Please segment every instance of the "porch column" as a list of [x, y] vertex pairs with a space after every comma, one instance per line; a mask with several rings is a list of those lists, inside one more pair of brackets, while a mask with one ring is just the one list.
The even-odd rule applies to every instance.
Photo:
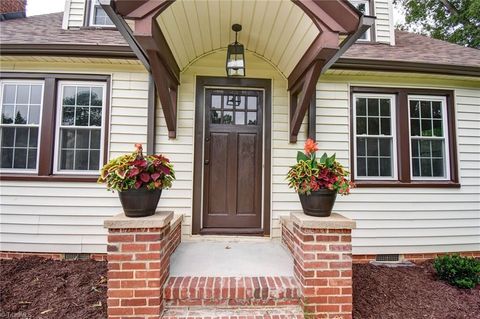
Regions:
[[317, 319], [321, 318], [336, 319], [352, 319], [352, 267], [351, 244], [351, 230], [356, 227], [356, 222], [334, 212], [330, 217], [310, 217], [301, 212], [292, 212], [291, 216], [293, 238], [292, 249], [294, 257], [294, 273], [301, 287], [301, 300], [306, 319]]
[[108, 230], [108, 245], [107, 249], [108, 271], [108, 319], [131, 318], [154, 318], [158, 319], [162, 312], [164, 307], [162, 288], [169, 275], [170, 256], [173, 243], [172, 238], [176, 237], [174, 233], [171, 234], [170, 223], [173, 217], [173, 212], [158, 212], [153, 216], [138, 218], [129, 218], [122, 213], [106, 220], [104, 225]]

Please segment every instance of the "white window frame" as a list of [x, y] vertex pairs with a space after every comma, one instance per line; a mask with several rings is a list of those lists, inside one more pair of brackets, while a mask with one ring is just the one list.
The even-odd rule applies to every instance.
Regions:
[[[353, 146], [354, 174], [354, 179], [361, 181], [398, 181], [398, 169], [397, 146], [396, 110], [396, 95], [392, 94], [359, 93], [354, 93], [352, 97], [353, 113]], [[364, 98], [390, 99], [391, 110], [390, 111], [391, 127], [392, 149], [392, 177], [384, 176], [358, 176], [357, 153], [357, 117], [356, 113], [357, 108], [356, 101], [357, 97]], [[365, 135], [365, 139], [369, 137], [378, 138], [387, 137], [384, 135]], [[367, 105], [367, 113], [368, 111], [368, 103]], [[367, 122], [367, 128], [368, 126], [368, 120]]]
[[[23, 85], [36, 85], [40, 84], [42, 88], [41, 94], [40, 105], [39, 123], [37, 125], [29, 124], [15, 125], [17, 124], [6, 124], [0, 123], [0, 127], [38, 127], [37, 157], [36, 162], [36, 169], [3, 168], [0, 167], [0, 172], [5, 173], [38, 173], [39, 159], [40, 150], [41, 146], [40, 144], [42, 131], [42, 123], [44, 95], [45, 85], [43, 80], [19, 80], [13, 79], [11, 80], [0, 80], [0, 115], [3, 111], [3, 97], [4, 87], [6, 84]], [[4, 131], [0, 130], [0, 147], [1, 149], [2, 132]]]
[[89, 11], [90, 9], [89, 16], [89, 26], [98, 27], [106, 27], [111, 28], [116, 26], [112, 23], [111, 25], [107, 24], [105, 25], [99, 24], [95, 24], [95, 14], [94, 16], [95, 8], [96, 6], [100, 6], [99, 0], [90, 0], [90, 6]]
[[[447, 118], [448, 115], [447, 110], [447, 100], [445, 96], [421, 95], [411, 95], [409, 94], [407, 99], [408, 109], [408, 130], [410, 162], [410, 177], [412, 181], [449, 181], [451, 176], [450, 167], [450, 159], [449, 155], [450, 149], [449, 138], [449, 134]], [[419, 140], [423, 139], [430, 140], [435, 139], [440, 140], [444, 140], [444, 145], [443, 149], [444, 153], [444, 168], [445, 176], [441, 177], [431, 177], [413, 176], [413, 166], [411, 125], [410, 102], [412, 100], [426, 101], [433, 102], [441, 102], [442, 106], [442, 123], [443, 137], [427, 136], [429, 137], [415, 136], [414, 138]]]
[[[365, 8], [366, 8], [364, 15], [368, 16], [371, 15], [370, 9], [371, 3], [372, 0], [350, 0], [350, 3], [357, 8], [359, 4], [365, 4]], [[364, 33], [366, 36], [365, 40], [360, 38], [356, 40], [358, 41], [361, 42], [370, 42], [371, 40], [371, 28], [370, 28]]]
[[[60, 148], [60, 130], [62, 118], [63, 98], [63, 88], [66, 86], [91, 86], [102, 87], [103, 91], [102, 98], [102, 119], [100, 128], [101, 132], [100, 137], [100, 148], [99, 169], [100, 169], [104, 162], [105, 140], [105, 130], [107, 102], [106, 100], [107, 94], [107, 85], [105, 82], [85, 81], [59, 81], [57, 88], [56, 120], [55, 135], [54, 157], [53, 166], [53, 174], [74, 175], [99, 175], [99, 170], [62, 170], [59, 168]], [[79, 128], [76, 126], [71, 126], [71, 128]], [[80, 127], [84, 129], [88, 127]]]

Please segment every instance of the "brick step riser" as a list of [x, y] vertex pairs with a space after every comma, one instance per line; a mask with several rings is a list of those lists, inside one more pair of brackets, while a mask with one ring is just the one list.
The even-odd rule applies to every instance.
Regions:
[[256, 306], [263, 306], [270, 307], [279, 306], [300, 305], [300, 298], [294, 299], [269, 299], [265, 300], [259, 299], [207, 299], [186, 299], [182, 300], [178, 299], [170, 300], [166, 300], [166, 306], [171, 307], [198, 306], [203, 306], [207, 307], [211, 306], [226, 307], [236, 307], [243, 306], [241, 307]]

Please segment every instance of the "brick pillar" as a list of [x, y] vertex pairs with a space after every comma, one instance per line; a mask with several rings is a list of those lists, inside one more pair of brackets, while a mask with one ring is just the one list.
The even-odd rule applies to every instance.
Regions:
[[295, 275], [301, 287], [301, 300], [305, 313], [305, 318], [310, 319], [326, 318], [331, 319], [352, 319], [352, 268], [351, 245], [351, 231], [355, 226], [355, 222], [340, 215], [334, 213], [329, 217], [310, 217], [301, 212], [291, 213], [291, 218], [293, 225], [293, 248]]
[[169, 274], [170, 257], [168, 244], [170, 231], [170, 222], [173, 217], [173, 212], [157, 212], [154, 216], [139, 218], [128, 218], [123, 213], [106, 220], [104, 224], [108, 231], [108, 246], [107, 250], [108, 270], [108, 319], [131, 318], [153, 318], [158, 319], [163, 310], [164, 304], [162, 292], [162, 288]]

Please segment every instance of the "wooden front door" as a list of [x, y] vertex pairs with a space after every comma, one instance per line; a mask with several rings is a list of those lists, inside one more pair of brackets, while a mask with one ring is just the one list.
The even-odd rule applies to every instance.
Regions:
[[261, 226], [262, 210], [262, 178], [263, 120], [264, 90], [216, 89], [205, 89], [205, 113], [203, 207], [203, 229], [215, 233], [249, 233], [262, 232]]

